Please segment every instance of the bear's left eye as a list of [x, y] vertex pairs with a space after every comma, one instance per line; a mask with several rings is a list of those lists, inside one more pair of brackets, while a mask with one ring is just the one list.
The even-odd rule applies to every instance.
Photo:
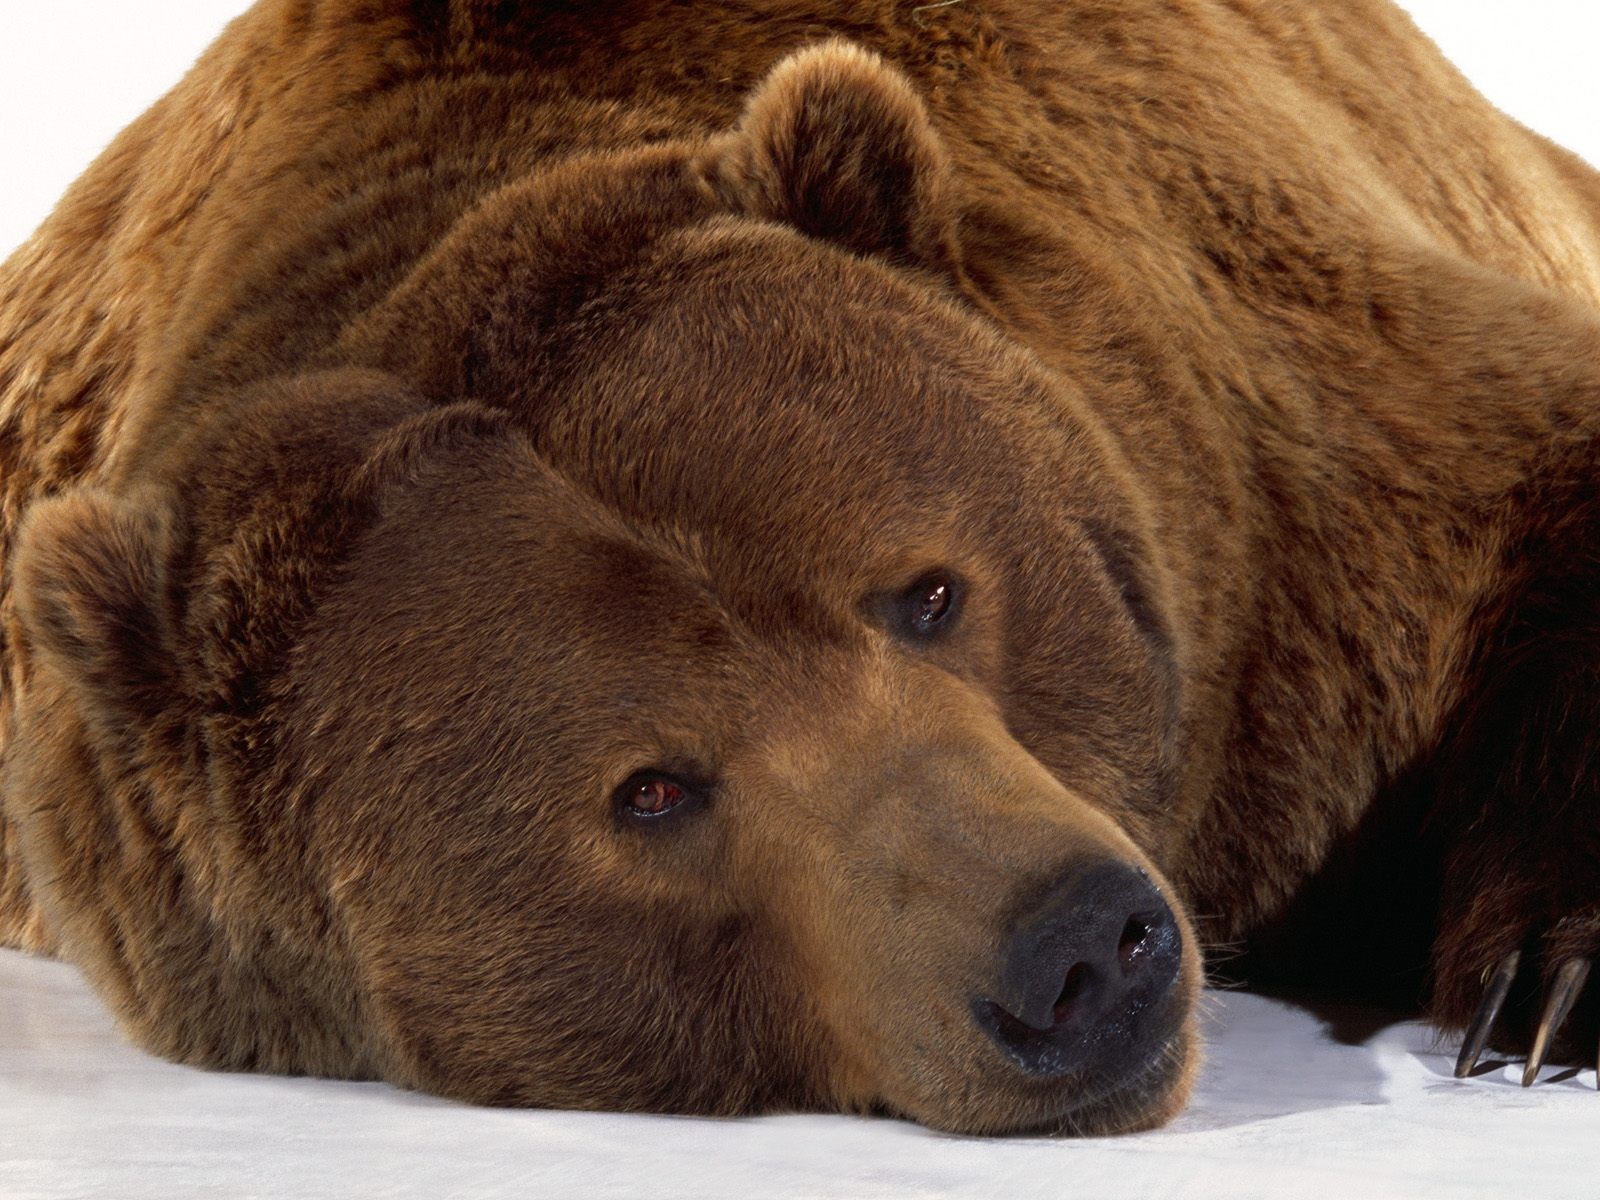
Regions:
[[615, 802], [620, 814], [629, 819], [653, 823], [694, 804], [699, 792], [688, 784], [664, 773], [645, 771], [632, 776], [615, 792]]

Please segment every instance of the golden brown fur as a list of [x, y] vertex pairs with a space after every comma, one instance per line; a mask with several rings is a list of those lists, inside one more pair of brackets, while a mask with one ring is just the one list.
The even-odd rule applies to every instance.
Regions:
[[[1068, 857], [1105, 852], [1166, 881], [1215, 942], [1262, 930], [1377, 813], [1416, 813], [1380, 850], [1390, 874], [1441, 873], [1432, 984], [1437, 1019], [1464, 1022], [1485, 966], [1526, 941], [1544, 969], [1596, 946], [1595, 659], [1595, 434], [1600, 431], [1600, 177], [1488, 107], [1389, 3], [1146, 2], [493, 4], [474, 0], [262, 0], [86, 174], [0, 275], [0, 941], [76, 960], [144, 1044], [189, 1062], [382, 1078], [484, 1101], [713, 1111], [882, 1105], [952, 1129], [1136, 1128], [1177, 1110], [1194, 1067], [1189, 1026], [1139, 1080], [1077, 1080], [1079, 1108], [994, 1078], [983, 1047], [931, 998], [972, 988], [1019, 897]], [[659, 760], [716, 775], [717, 811], [673, 843], [618, 835], [601, 801], [620, 776]], [[949, 643], [910, 653], [875, 625], [878, 599], [932, 565], [957, 571], [973, 599]], [[1199, 984], [1191, 930], [1181, 998]]]

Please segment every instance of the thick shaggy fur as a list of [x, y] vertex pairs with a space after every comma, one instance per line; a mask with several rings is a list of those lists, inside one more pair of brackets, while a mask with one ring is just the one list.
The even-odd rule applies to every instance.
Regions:
[[[1175, 1003], [1192, 1008], [1200, 943], [1255, 938], [1282, 962], [1326, 954], [1302, 908], [1323, 887], [1348, 945], [1394, 924], [1443, 1026], [1465, 1022], [1489, 964], [1520, 945], [1535, 978], [1600, 941], [1595, 484], [1600, 413], [1600, 176], [1494, 111], [1383, 0], [991, 0], [935, 6], [855, 0], [584, 4], [455, 0], [261, 0], [92, 167], [0, 275], [0, 943], [70, 956], [146, 1046], [208, 1065], [381, 1078], [482, 1101], [705, 1111], [886, 1107], [953, 1130], [1139, 1128], [1177, 1111], [1195, 1066], [1191, 1021], [1130, 1077], [1018, 1083], [966, 1018], [1020, 904], [1068, 863], [1105, 855], [1146, 869], [1180, 908], [1188, 951]], [[710, 801], [670, 831], [624, 828], [608, 797], [647, 766], [699, 781]], [[961, 620], [937, 643], [909, 645], [892, 627], [893, 597], [933, 567], [961, 581]], [[1329, 872], [1364, 856], [1404, 908], [1353, 907]], [[1573, 1028], [1592, 1048], [1597, 1009], [1586, 1002]]]

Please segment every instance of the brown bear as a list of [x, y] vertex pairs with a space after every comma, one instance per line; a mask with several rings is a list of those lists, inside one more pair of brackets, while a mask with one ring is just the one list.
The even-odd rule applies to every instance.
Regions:
[[724, 1113], [787, 1109], [887, 1111], [960, 1132], [1135, 1130], [1180, 1109], [1197, 1062], [1194, 1014], [1205, 949], [1247, 941], [1258, 961], [1372, 975], [1380, 942], [1421, 971], [1436, 1021], [1471, 1031], [1463, 1070], [1489, 1037], [1541, 1059], [1593, 1052], [1598, 1010], [1581, 979], [1600, 939], [1600, 492], [1600, 176], [1487, 106], [1388, 0], [521, 2], [493, 0], [261, 0], [90, 169], [0, 276], [1, 941], [75, 961], [143, 1046], [210, 1067], [381, 1079], [485, 1103]]

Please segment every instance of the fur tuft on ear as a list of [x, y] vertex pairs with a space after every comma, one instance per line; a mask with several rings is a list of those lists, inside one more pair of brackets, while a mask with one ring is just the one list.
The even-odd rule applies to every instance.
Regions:
[[792, 54], [779, 63], [753, 91], [738, 126], [722, 147], [711, 170], [714, 187], [737, 210], [788, 224], [811, 236], [903, 263], [952, 267], [958, 262], [950, 163], [921, 99], [904, 76], [867, 51], [849, 42], [832, 41]]
[[166, 702], [171, 685], [170, 631], [166, 605], [166, 573], [173, 540], [167, 505], [148, 497], [125, 499], [86, 489], [51, 498], [34, 506], [20, 529], [14, 561], [14, 591], [22, 632], [33, 654], [75, 687], [83, 698], [82, 713], [105, 737], [122, 738], [139, 719], [153, 716]]

